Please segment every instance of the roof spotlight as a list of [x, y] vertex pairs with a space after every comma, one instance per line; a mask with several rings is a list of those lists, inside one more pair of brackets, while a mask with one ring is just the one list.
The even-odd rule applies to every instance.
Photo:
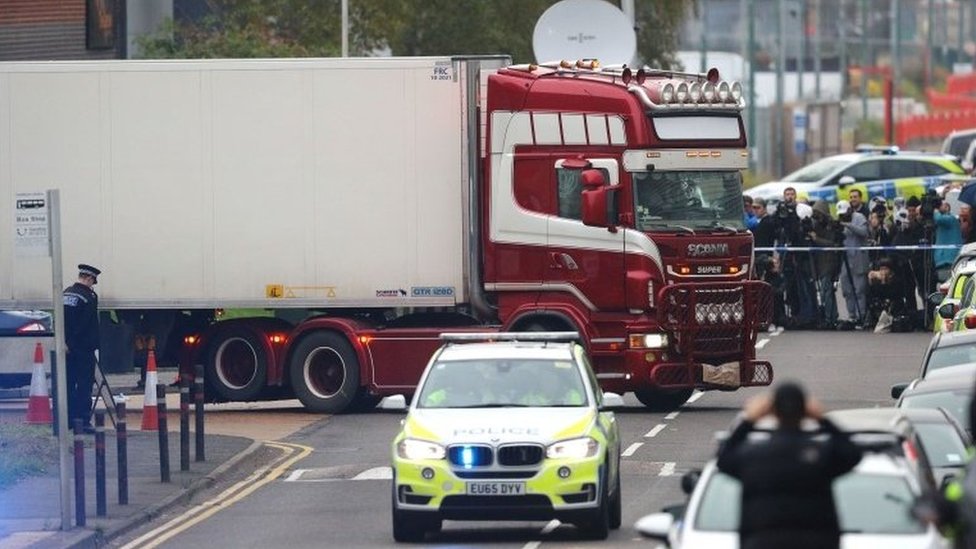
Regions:
[[730, 91], [728, 82], [724, 81], [719, 83], [717, 88], [718, 98], [720, 102], [727, 102], [730, 95]]
[[663, 103], [670, 103], [674, 100], [675, 91], [674, 87], [672, 83], [666, 83], [661, 90], [661, 99]]
[[711, 103], [715, 101], [716, 95], [716, 89], [714, 84], [710, 82], [706, 82], [702, 87], [702, 98], [704, 102]]
[[642, 68], [637, 71], [635, 78], [638, 85], [642, 85], [645, 81], [647, 77], [647, 72]]
[[701, 99], [702, 93], [702, 85], [697, 82], [693, 82], [689, 87], [689, 93], [691, 102], [698, 103]]
[[737, 103], [741, 100], [742, 96], [742, 86], [740, 82], [734, 82], [731, 86], [730, 91], [733, 102]]
[[676, 102], [681, 103], [685, 103], [688, 99], [689, 95], [689, 91], [687, 83], [681, 82], [677, 87], [675, 94]]
[[622, 82], [626, 85], [629, 85], [633, 77], [633, 73], [630, 68], [624, 68], [621, 75]]

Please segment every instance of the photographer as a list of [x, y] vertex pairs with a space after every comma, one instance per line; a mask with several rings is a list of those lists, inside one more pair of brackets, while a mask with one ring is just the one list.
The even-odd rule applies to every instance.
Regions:
[[[896, 251], [891, 253], [889, 257], [892, 261], [892, 267], [897, 273], [904, 273], [902, 285], [904, 291], [906, 314], [914, 318], [916, 327], [923, 327], [926, 322], [924, 318], [920, 319], [918, 315], [916, 292], [917, 288], [916, 278], [916, 253], [911, 251]], [[893, 229], [891, 240], [892, 246], [912, 246], [917, 245], [918, 239], [925, 235], [917, 219], [913, 220], [912, 216], [906, 202], [906, 207], [895, 210]]]
[[[841, 260], [839, 252], [831, 251], [824, 251], [812, 253], [812, 258], [820, 308], [818, 322], [818, 327], [822, 329], [836, 329], [838, 316], [835, 285], [840, 270]], [[819, 200], [813, 206], [813, 212], [808, 235], [814, 246], [819, 247], [833, 247], [842, 245], [842, 236], [841, 229], [835, 220], [831, 218], [829, 206], [825, 200]]]
[[863, 327], [866, 318], [867, 308], [867, 275], [870, 265], [868, 253], [859, 249], [867, 245], [868, 240], [868, 223], [862, 214], [853, 211], [849, 202], [842, 200], [837, 203], [837, 211], [844, 238], [843, 243], [846, 249], [842, 257], [843, 263], [841, 275], [841, 285], [847, 308], [849, 320], [857, 327]]
[[[914, 217], [917, 227], [914, 232], [917, 239], [915, 244], [919, 246], [929, 246], [935, 242], [935, 226], [934, 215], [941, 203], [941, 199], [937, 195], [933, 189], [928, 189], [920, 200], [913, 196], [908, 202], [910, 221]], [[931, 256], [932, 251], [927, 249], [914, 252], [912, 262], [916, 278], [916, 285], [919, 291], [920, 299], [924, 302], [927, 296], [935, 290], [935, 274]]]
[[889, 258], [880, 259], [876, 268], [868, 272], [869, 294], [869, 323], [876, 325], [875, 332], [889, 331], [900, 332], [913, 330], [913, 323], [906, 305], [905, 296], [910, 295], [914, 298], [913, 291], [905, 289], [906, 280], [912, 277], [905, 277], [905, 272], [897, 268], [896, 262]]
[[[786, 251], [781, 256], [781, 273], [786, 283], [786, 303], [789, 309], [789, 328], [803, 328], [813, 326], [815, 322], [815, 300], [813, 282], [813, 275], [810, 263], [809, 252], [798, 252]], [[784, 190], [783, 201], [777, 207], [775, 221], [777, 246], [807, 247], [811, 245], [798, 213], [795, 188], [789, 187]]]

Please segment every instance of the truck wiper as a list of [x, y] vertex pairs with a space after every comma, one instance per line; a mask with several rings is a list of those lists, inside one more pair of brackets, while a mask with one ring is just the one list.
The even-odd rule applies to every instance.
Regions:
[[740, 229], [729, 225], [725, 225], [721, 223], [716, 221], [711, 224], [708, 228], [714, 230], [718, 229], [727, 232], [736, 233], [740, 232]]
[[689, 234], [696, 234], [696, 232], [693, 228], [682, 225], [670, 224], [665, 224], [659, 225], [655, 224], [650, 226], [650, 230], [666, 231], [685, 232]]

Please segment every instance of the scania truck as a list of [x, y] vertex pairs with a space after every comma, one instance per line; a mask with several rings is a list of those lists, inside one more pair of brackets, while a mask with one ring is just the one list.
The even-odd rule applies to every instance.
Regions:
[[[741, 86], [717, 75], [602, 66], [592, 60], [513, 66], [505, 56], [472, 57], [36, 62], [0, 62], [0, 226], [13, 227], [18, 198], [54, 188], [60, 191], [63, 263], [99, 266], [104, 360], [130, 370], [135, 342], [156, 341], [159, 360], [178, 364], [184, 376], [202, 363], [209, 396], [228, 401], [296, 396], [310, 410], [333, 413], [373, 406], [383, 395], [411, 394], [443, 331], [578, 331], [605, 391], [632, 392], [648, 407], [667, 411], [683, 404], [694, 391], [770, 384], [772, 365], [755, 357], [756, 335], [770, 317], [771, 293], [767, 284], [751, 279], [754, 240], [743, 225], [741, 171], [748, 163]], [[50, 309], [50, 259], [22, 257], [8, 236], [0, 247], [0, 309]], [[76, 273], [65, 269], [65, 286]]]

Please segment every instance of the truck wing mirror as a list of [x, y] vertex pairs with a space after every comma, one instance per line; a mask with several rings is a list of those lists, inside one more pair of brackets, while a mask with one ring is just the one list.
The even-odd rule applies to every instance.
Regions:
[[615, 190], [607, 186], [605, 177], [602, 171], [594, 169], [588, 169], [583, 171], [581, 178], [584, 187], [581, 193], [581, 210], [583, 223], [588, 226], [613, 228], [617, 221], [616, 206], [615, 202], [616, 196]]

